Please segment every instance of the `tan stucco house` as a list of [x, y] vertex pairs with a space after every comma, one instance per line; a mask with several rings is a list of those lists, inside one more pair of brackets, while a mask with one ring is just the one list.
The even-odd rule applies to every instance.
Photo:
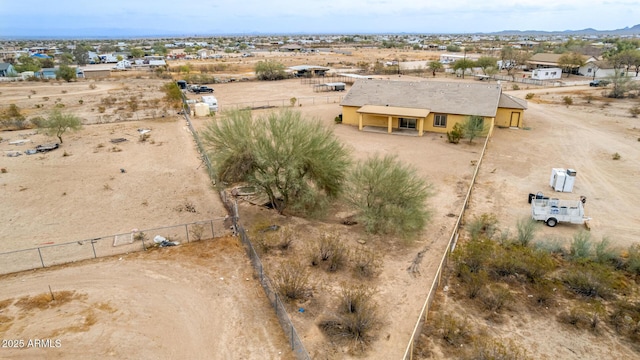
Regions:
[[502, 93], [501, 84], [480, 84], [464, 82], [406, 81], [376, 80], [361, 79], [355, 82], [341, 103], [342, 109], [342, 120], [344, 124], [357, 125], [361, 131], [366, 127], [386, 127], [388, 134], [395, 131], [408, 132], [415, 131], [417, 136], [422, 136], [425, 131], [444, 133], [451, 131], [455, 124], [463, 121], [470, 116], [482, 116], [485, 120], [485, 125], [493, 124], [502, 127], [523, 127], [523, 112], [527, 107], [527, 101]]

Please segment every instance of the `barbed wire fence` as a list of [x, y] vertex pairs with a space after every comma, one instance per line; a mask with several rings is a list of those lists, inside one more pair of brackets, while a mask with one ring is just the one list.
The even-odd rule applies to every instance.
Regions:
[[84, 260], [135, 252], [144, 251], [157, 245], [153, 238], [159, 236], [169, 242], [188, 243], [205, 239], [211, 239], [225, 231], [224, 221], [228, 218], [222, 217], [202, 221], [142, 230], [133, 230], [129, 232], [57, 244], [48, 244], [32, 248], [0, 253], [0, 274], [6, 274], [40, 268], [45, 268]]

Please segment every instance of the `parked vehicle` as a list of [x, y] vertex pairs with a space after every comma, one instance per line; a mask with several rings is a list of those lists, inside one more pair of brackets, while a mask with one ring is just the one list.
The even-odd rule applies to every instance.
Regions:
[[207, 86], [196, 86], [192, 88], [192, 91], [197, 94], [202, 93], [213, 93], [214, 91], [214, 89]]
[[609, 83], [609, 81], [605, 80], [594, 80], [589, 83], [589, 85], [592, 87], [604, 87], [608, 85]]
[[201, 98], [202, 102], [207, 104], [209, 107], [209, 111], [212, 112], [217, 112], [218, 110], [218, 102], [215, 96], [202, 96]]
[[586, 202], [586, 198], [582, 197], [578, 200], [563, 200], [545, 197], [539, 194], [529, 198], [531, 202], [531, 212], [533, 220], [544, 221], [548, 227], [554, 227], [560, 222], [568, 222], [574, 224], [584, 224], [591, 218], [584, 215], [584, 203]]

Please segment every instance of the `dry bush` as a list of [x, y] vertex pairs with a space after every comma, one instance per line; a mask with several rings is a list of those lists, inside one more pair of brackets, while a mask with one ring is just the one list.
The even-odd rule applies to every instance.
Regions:
[[146, 142], [151, 136], [151, 134], [149, 133], [145, 133], [140, 135], [138, 141], [142, 143]]
[[379, 316], [377, 305], [372, 298], [375, 291], [364, 285], [358, 285], [350, 287], [343, 287], [342, 291], [340, 295], [340, 300], [336, 314], [326, 319], [320, 321], [319, 326], [332, 340], [342, 342], [346, 341], [351, 343], [354, 349], [360, 350], [364, 350], [374, 337], [372, 334], [381, 322]]
[[458, 348], [470, 343], [472, 338], [472, 326], [467, 318], [462, 319], [455, 315], [441, 313], [434, 320], [434, 329], [437, 336], [443, 340], [449, 345]]
[[557, 320], [562, 323], [567, 324], [579, 329], [589, 329], [595, 331], [599, 330], [600, 320], [606, 313], [603, 304], [597, 302], [586, 304], [579, 304], [566, 311], [562, 312], [557, 315]]
[[76, 299], [82, 299], [87, 297], [72, 291], [61, 291], [57, 292], [53, 292], [53, 298], [51, 293], [44, 293], [32, 296], [26, 296], [18, 299], [15, 303], [15, 305], [23, 310], [44, 309], [61, 305]]
[[466, 230], [470, 233], [472, 240], [478, 240], [481, 235], [482, 235], [489, 239], [493, 238], [497, 230], [498, 220], [494, 214], [488, 214], [484, 213], [479, 217], [476, 216], [473, 221], [472, 221], [465, 226]]
[[614, 277], [613, 270], [604, 266], [593, 263], [592, 264], [580, 266], [575, 266], [567, 270], [561, 276], [562, 281], [568, 289], [577, 294], [586, 297], [597, 298], [595, 297], [606, 298], [611, 298], [613, 295]]
[[372, 278], [378, 276], [382, 269], [383, 265], [383, 258], [372, 250], [364, 248], [357, 248], [353, 253], [352, 259], [354, 272], [358, 277], [363, 278]]
[[310, 282], [308, 269], [300, 263], [295, 261], [290, 261], [283, 264], [276, 272], [273, 279], [275, 287], [284, 300], [293, 300], [302, 299], [311, 296], [312, 292], [312, 287]]
[[632, 302], [626, 299], [617, 301], [611, 305], [613, 308], [608, 318], [608, 322], [619, 335], [625, 336], [637, 346], [640, 344], [640, 303], [636, 302]]
[[261, 254], [267, 254], [273, 251], [281, 251], [283, 252], [289, 250], [294, 240], [294, 231], [288, 227], [281, 227], [277, 225], [260, 225], [254, 228], [252, 238], [258, 250]]
[[206, 230], [205, 224], [194, 224], [191, 226], [190, 233], [192, 238], [196, 241], [198, 241], [202, 240], [205, 233], [205, 228]]
[[507, 287], [497, 284], [493, 284], [487, 287], [487, 291], [485, 291], [481, 294], [480, 299], [484, 306], [486, 310], [494, 312], [498, 312], [506, 306], [513, 302], [513, 297], [511, 293]]
[[533, 358], [527, 356], [526, 351], [513, 340], [509, 338], [505, 343], [496, 339], [485, 337], [478, 337], [473, 340], [472, 349], [470, 353], [462, 357], [463, 360], [469, 359], [478, 360], [528, 360]]
[[349, 254], [347, 247], [343, 244], [343, 240], [335, 233], [324, 233], [319, 240], [314, 243], [310, 248], [308, 252], [308, 257], [312, 266], [322, 265], [328, 272], [334, 272], [339, 270], [344, 267], [348, 260]]

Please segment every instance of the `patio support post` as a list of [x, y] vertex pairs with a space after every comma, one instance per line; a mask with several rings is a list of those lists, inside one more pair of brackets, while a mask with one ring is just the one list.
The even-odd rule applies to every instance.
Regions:
[[392, 116], [388, 116], [388, 133], [391, 134], [392, 132]]

